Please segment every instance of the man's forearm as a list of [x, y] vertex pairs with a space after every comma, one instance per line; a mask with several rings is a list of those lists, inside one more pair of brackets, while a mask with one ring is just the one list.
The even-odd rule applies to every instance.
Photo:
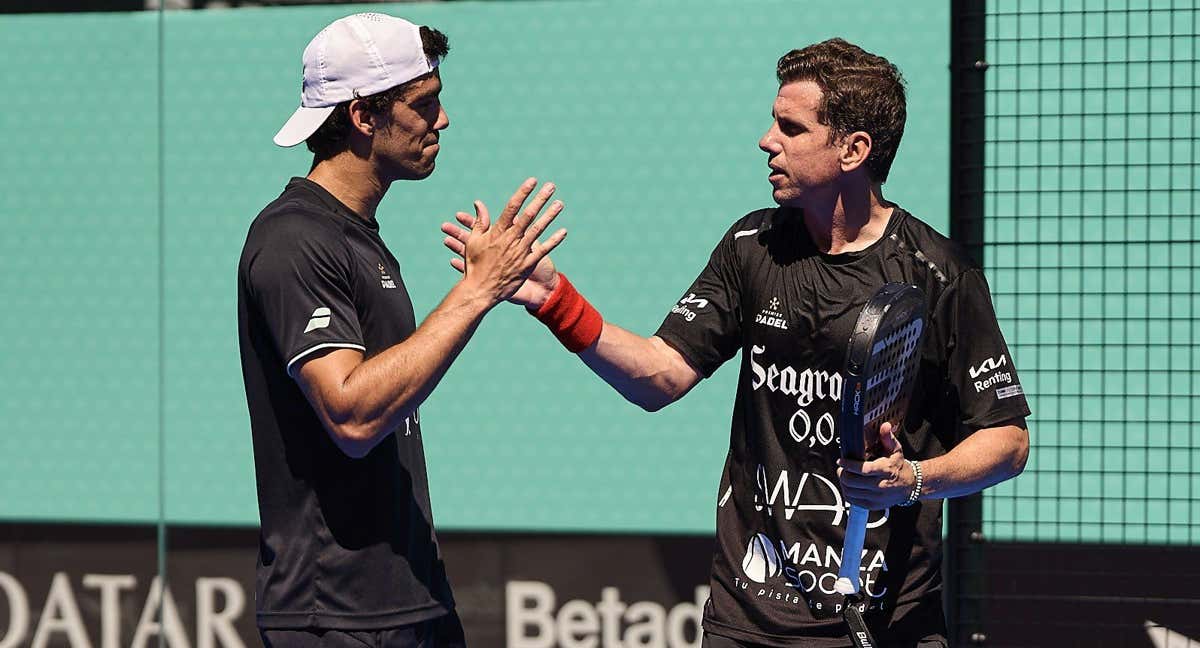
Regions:
[[694, 386], [699, 377], [674, 349], [657, 337], [644, 338], [606, 321], [596, 344], [578, 354], [585, 364], [629, 401], [648, 411], [655, 411], [675, 401]]
[[431, 393], [477, 328], [483, 317], [494, 304], [461, 282], [445, 298], [429, 315], [408, 339], [357, 365], [342, 384], [341, 402], [345, 404], [341, 414], [356, 432], [357, 440], [372, 447], [388, 433], [404, 422]]
[[1029, 438], [1027, 429], [1016, 425], [981, 429], [970, 435], [945, 455], [920, 462], [923, 475], [922, 499], [958, 497], [969, 495], [1016, 476], [1024, 469], [1029, 450]]

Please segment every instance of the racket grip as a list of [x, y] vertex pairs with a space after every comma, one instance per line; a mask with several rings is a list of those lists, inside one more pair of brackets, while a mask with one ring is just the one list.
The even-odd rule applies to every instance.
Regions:
[[845, 595], [857, 594], [860, 587], [859, 575], [861, 563], [861, 559], [869, 513], [867, 509], [852, 505], [850, 509], [838, 578], [835, 585], [835, 590], [839, 593]]

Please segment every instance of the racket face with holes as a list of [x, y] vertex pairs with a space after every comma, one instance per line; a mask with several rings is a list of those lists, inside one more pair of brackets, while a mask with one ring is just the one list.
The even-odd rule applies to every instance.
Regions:
[[875, 458], [879, 442], [879, 428], [885, 422], [891, 422], [897, 431], [907, 411], [920, 361], [921, 338], [926, 327], [925, 296], [918, 287], [901, 283], [889, 283], [882, 287], [863, 307], [850, 337], [843, 374], [843, 392], [839, 429], [842, 457], [860, 460]]

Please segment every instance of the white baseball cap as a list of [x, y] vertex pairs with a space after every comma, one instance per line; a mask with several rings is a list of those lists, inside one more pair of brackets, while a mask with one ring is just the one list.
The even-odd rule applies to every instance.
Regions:
[[278, 146], [289, 147], [303, 142], [319, 128], [338, 103], [384, 91], [428, 73], [439, 65], [438, 58], [430, 59], [425, 54], [418, 26], [404, 19], [377, 13], [359, 13], [336, 20], [316, 35], [305, 48], [303, 55], [303, 81], [300, 106], [273, 138]]

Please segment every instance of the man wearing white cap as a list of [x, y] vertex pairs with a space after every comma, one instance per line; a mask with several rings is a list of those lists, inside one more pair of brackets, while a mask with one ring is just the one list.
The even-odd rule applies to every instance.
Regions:
[[513, 294], [541, 259], [566, 236], [560, 229], [543, 243], [536, 240], [563, 208], [558, 200], [545, 208], [555, 188], [548, 183], [523, 210], [537, 183], [533, 178], [523, 183], [493, 224], [483, 203], [476, 203], [479, 226], [466, 252], [466, 274], [419, 327], [396, 260], [380, 237], [376, 209], [393, 180], [422, 180], [434, 170], [440, 132], [450, 124], [438, 98], [442, 85], [437, 66], [449, 49], [443, 33], [383, 14], [357, 14], [333, 22], [304, 49], [302, 104], [273, 139], [283, 147], [305, 142], [315, 158], [307, 177], [291, 179], [282, 194], [260, 213], [249, 229], [238, 271], [239, 344], [252, 428], [261, 528], [256, 590], [257, 622], [267, 646], [453, 646], [465, 643], [433, 529], [418, 410], [491, 308]]

